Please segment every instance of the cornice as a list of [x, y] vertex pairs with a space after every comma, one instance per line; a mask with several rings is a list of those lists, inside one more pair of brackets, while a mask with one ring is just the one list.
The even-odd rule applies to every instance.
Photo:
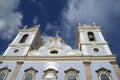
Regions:
[[17, 64], [23, 64], [25, 62], [23, 61], [17, 61]]
[[101, 27], [98, 26], [94, 27], [88, 26], [90, 27], [86, 26], [82, 26], [84, 27], [78, 27], [78, 30], [85, 30], [96, 29], [100, 29], [101, 31]]
[[19, 46], [31, 46], [31, 44], [27, 44], [23, 43], [15, 44], [11, 43], [11, 44], [8, 45], [11, 46], [16, 46], [14, 47]]
[[40, 30], [36, 28], [32, 29], [24, 29], [18, 31], [20, 32], [32, 32]]
[[0, 56], [0, 61], [21, 61], [19, 60], [26, 61], [46, 61], [51, 60], [66, 61], [79, 61], [77, 60], [82, 61], [116, 61], [116, 56], [114, 55], [98, 56], [87, 56], [81, 55], [83, 56]]
[[109, 43], [105, 41], [103, 42], [79, 42], [79, 44], [84, 45], [90, 45], [94, 44], [99, 45], [107, 45]]

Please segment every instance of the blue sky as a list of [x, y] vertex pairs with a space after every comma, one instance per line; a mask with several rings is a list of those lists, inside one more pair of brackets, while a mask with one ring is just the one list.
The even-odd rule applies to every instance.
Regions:
[[105, 38], [109, 43], [109, 45], [113, 54], [117, 54], [119, 58], [118, 59], [119, 65], [120, 63], [120, 46], [119, 48], [120, 42], [119, 44], [120, 38], [120, 8], [120, 0], [75, 0], [0, 0], [0, 46], [0, 53], [2, 54], [5, 50], [11, 41], [13, 40], [19, 29], [23, 28], [23, 26], [28, 25], [29, 27], [33, 27], [35, 25], [39, 24], [41, 25], [40, 30], [41, 34], [46, 37], [53, 36], [55, 35], [55, 31], [58, 30], [60, 31], [60, 36], [64, 39], [65, 43], [69, 44], [70, 45], [74, 48], [76, 48], [76, 28], [79, 21], [81, 24], [85, 24], [92, 25], [93, 22], [96, 22], [97, 25], [101, 26], [103, 34]]

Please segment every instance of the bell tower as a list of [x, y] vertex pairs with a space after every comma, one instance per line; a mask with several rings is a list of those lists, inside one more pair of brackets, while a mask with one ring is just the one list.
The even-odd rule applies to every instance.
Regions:
[[42, 44], [42, 40], [40, 35], [39, 30], [40, 25], [38, 25], [32, 28], [28, 28], [26, 25], [23, 29], [19, 30], [19, 31], [17, 35], [13, 41], [12, 40], [12, 44], [11, 42], [8, 47], [4, 53], [3, 56], [27, 56], [28, 51], [38, 49]]
[[112, 54], [108, 46], [108, 44], [106, 40], [104, 38], [101, 32], [101, 30], [100, 26], [98, 26], [94, 23], [91, 25], [82, 25], [79, 23], [77, 28], [78, 32], [78, 47], [83, 53], [83, 55], [112, 55]]

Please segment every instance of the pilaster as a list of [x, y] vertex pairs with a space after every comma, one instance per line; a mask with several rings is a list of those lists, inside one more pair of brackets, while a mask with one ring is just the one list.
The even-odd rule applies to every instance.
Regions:
[[14, 70], [10, 80], [16, 80], [17, 75], [21, 67], [24, 62], [20, 61], [18, 61], [16, 66]]
[[117, 63], [117, 61], [110, 61], [110, 62], [112, 65], [115, 71], [118, 78], [118, 80], [120, 80], [120, 71], [119, 67]]
[[92, 80], [92, 75], [90, 66], [91, 62], [89, 61], [83, 61], [84, 66], [86, 75], [86, 80]]

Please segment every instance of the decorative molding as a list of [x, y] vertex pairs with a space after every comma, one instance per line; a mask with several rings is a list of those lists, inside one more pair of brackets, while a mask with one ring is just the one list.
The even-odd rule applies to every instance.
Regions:
[[23, 64], [25, 62], [23, 61], [17, 61], [17, 64]]
[[27, 61], [33, 61], [46, 60], [59, 60], [63, 61], [66, 60], [64, 61], [68, 60], [72, 61], [76, 60], [87, 61], [116, 61], [116, 56], [114, 55], [103, 55], [105, 56], [101, 55], [102, 56], [98, 55], [99, 56], [95, 55], [97, 56], [93, 55], [94, 56], [88, 55], [79, 55], [75, 56], [0, 56], [0, 60], [3, 61], [9, 61], [7, 60], [12, 61], [20, 61], [18, 60]]
[[30, 70], [32, 70], [36, 72], [37, 74], [38, 70], [34, 69], [31, 65], [31, 67], [23, 71], [25, 71], [26, 72]]
[[91, 64], [91, 62], [89, 61], [83, 61], [83, 64]]
[[111, 64], [117, 64], [117, 61], [110, 61]]
[[70, 71], [74, 71], [78, 73], [79, 73], [79, 71], [71, 67], [71, 68], [68, 69], [64, 71], [66, 73]]
[[97, 70], [96, 71], [97, 74], [99, 71], [106, 71], [110, 73], [111, 73], [111, 71], [103, 67], [100, 68]]
[[12, 71], [7, 67], [9, 66], [6, 66], [2, 68], [1, 67], [0, 71], [7, 69], [10, 73]]
[[44, 74], [45, 73], [49, 71], [55, 71], [53, 72], [58, 73], [58, 71], [52, 68], [48, 68], [50, 69], [44, 70]]

